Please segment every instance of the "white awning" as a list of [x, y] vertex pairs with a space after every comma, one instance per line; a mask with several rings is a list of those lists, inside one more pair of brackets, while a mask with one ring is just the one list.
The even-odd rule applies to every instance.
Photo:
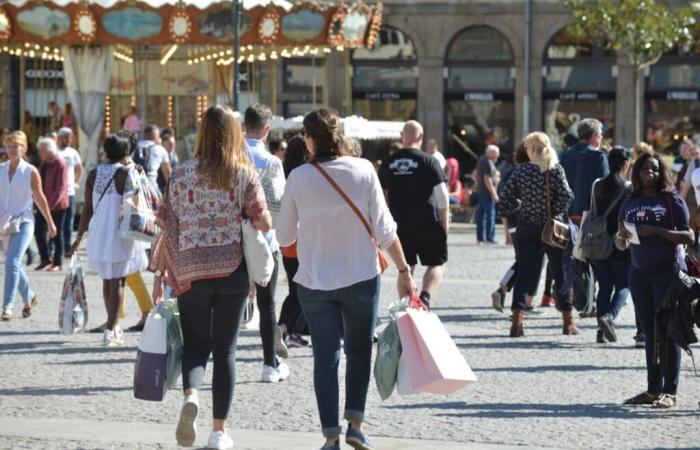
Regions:
[[[405, 122], [383, 121], [370, 121], [364, 118], [356, 116], [350, 116], [340, 119], [343, 126], [344, 133], [346, 137], [360, 139], [360, 140], [399, 139]], [[281, 130], [297, 130], [303, 128], [303, 116], [299, 116], [291, 118], [276, 117], [272, 118], [271, 128]]]
[[[265, 6], [271, 3], [277, 5], [281, 6], [287, 9], [291, 8], [292, 2], [284, 0], [243, 0], [244, 8], [249, 9], [259, 5]], [[185, 3], [193, 5], [201, 9], [208, 7], [209, 5], [222, 2], [218, 0], [186, 0]], [[104, 7], [110, 7], [122, 0], [89, 0], [89, 3], [98, 4]], [[153, 7], [158, 7], [164, 4], [172, 4], [173, 0], [148, 0], [146, 3]], [[72, 3], [80, 3], [75, 0], [52, 0], [56, 4], [62, 6]], [[18, 6], [24, 5], [29, 0], [9, 0], [8, 3]], [[0, 0], [0, 4], [5, 3]]]

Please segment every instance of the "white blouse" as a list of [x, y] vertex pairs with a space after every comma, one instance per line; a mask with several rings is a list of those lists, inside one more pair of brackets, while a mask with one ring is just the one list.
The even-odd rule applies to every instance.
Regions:
[[31, 177], [34, 169], [32, 165], [21, 159], [11, 181], [9, 178], [9, 171], [10, 161], [0, 164], [0, 211], [8, 212], [14, 216], [18, 215], [22, 215], [24, 221], [34, 221], [32, 210], [33, 202], [33, 193], [31, 185]]
[[[299, 268], [294, 281], [309, 289], [329, 291], [345, 287], [376, 277], [380, 273], [374, 245], [367, 231], [355, 213], [316, 168], [308, 163], [293, 170], [287, 181], [281, 208], [276, 224], [277, 238], [281, 246], [289, 246], [296, 240]], [[395, 242], [397, 225], [387, 207], [377, 174], [371, 162], [360, 158], [342, 157], [321, 165], [363, 214], [373, 229], [376, 237], [383, 249]]]

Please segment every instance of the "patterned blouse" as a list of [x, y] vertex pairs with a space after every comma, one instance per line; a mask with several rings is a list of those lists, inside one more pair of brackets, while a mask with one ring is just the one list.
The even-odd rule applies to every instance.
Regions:
[[[529, 223], [539, 225], [544, 225], [548, 221], [547, 197], [545, 173], [541, 172], [538, 166], [530, 162], [516, 167], [506, 182], [500, 196], [501, 215], [507, 216], [517, 212], [518, 218], [518, 223]], [[553, 217], [559, 217], [567, 211], [574, 197], [573, 193], [568, 185], [564, 171], [561, 165], [557, 164], [554, 168], [549, 171], [549, 182], [551, 193], [551, 208]]]
[[158, 214], [158, 224], [163, 230], [155, 244], [151, 258], [151, 267], [164, 256], [169, 278], [177, 296], [189, 290], [193, 281], [227, 277], [237, 269], [243, 258], [241, 243], [241, 223], [244, 218], [259, 221], [267, 211], [266, 199], [257, 174], [254, 170], [249, 171], [242, 203], [238, 198], [238, 182], [235, 177], [228, 191], [215, 190], [199, 184], [197, 172], [198, 160], [192, 159], [178, 166], [173, 173]]

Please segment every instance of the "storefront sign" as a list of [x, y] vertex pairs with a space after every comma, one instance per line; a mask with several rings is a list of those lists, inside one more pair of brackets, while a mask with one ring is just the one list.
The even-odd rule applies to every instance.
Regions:
[[445, 99], [453, 101], [480, 102], [505, 101], [510, 101], [514, 100], [514, 95], [511, 93], [478, 92], [469, 92], [457, 93], [454, 92], [445, 94]]
[[575, 101], [588, 101], [611, 100], [615, 99], [615, 92], [597, 92], [583, 91], [579, 92], [573, 91], [566, 91], [564, 92], [545, 92], [543, 96], [546, 100]]
[[672, 92], [666, 92], [666, 100], [678, 100], [693, 101], [698, 100], [699, 97], [698, 92], [690, 91], [676, 91]]
[[26, 79], [64, 79], [64, 74], [63, 70], [43, 69], [27, 69], [25, 72]]
[[417, 97], [415, 92], [395, 92], [391, 91], [365, 92], [357, 92], [357, 91], [353, 93], [353, 99], [361, 99], [379, 101], [396, 101], [401, 100], [416, 99]]

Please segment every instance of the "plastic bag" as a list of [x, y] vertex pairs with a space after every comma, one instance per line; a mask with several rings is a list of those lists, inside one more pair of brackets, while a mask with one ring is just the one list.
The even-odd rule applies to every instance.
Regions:
[[160, 192], [144, 173], [140, 173], [136, 170], [131, 170], [126, 191], [123, 196], [119, 230], [119, 236], [124, 239], [143, 241], [153, 243], [157, 237], [160, 231], [156, 223], [156, 215], [161, 202]]
[[181, 373], [181, 368], [183, 349], [183, 340], [180, 325], [180, 317], [176, 299], [167, 300], [155, 307], [155, 312], [167, 320], [167, 355], [166, 382], [168, 389], [172, 388]]
[[77, 260], [74, 255], [71, 259], [69, 270], [65, 278], [59, 304], [59, 312], [58, 316], [59, 332], [65, 335], [71, 335], [85, 330], [87, 325], [88, 315], [88, 309], [84, 284], [82, 268], [77, 265]]
[[377, 354], [374, 367], [374, 371], [375, 381], [382, 400], [385, 400], [391, 396], [397, 381], [397, 374], [399, 362], [402, 351], [398, 328], [395, 320], [391, 320], [379, 337]]

